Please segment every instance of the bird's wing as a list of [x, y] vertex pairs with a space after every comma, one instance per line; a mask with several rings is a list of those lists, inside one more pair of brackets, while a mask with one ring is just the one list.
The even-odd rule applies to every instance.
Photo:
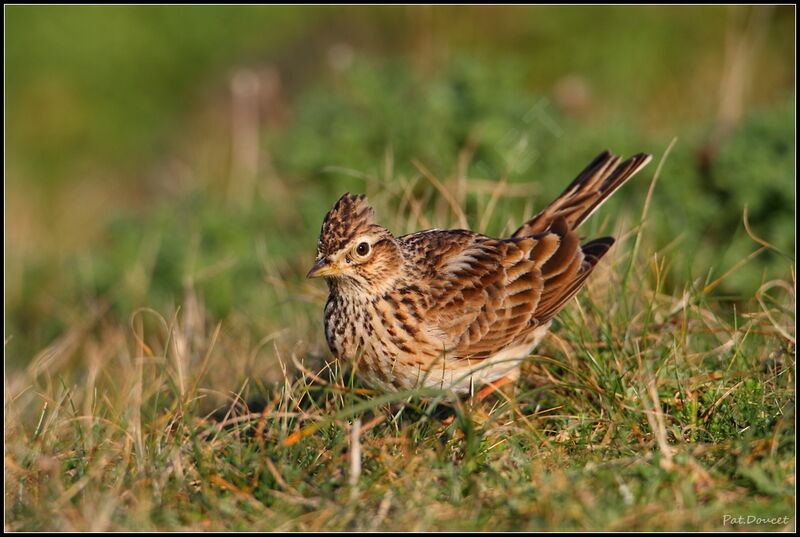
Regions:
[[458, 251], [451, 251], [426, 273], [430, 299], [425, 321], [443, 335], [447, 344], [447, 356], [455, 358], [483, 359], [487, 358], [518, 340], [553, 317], [580, 288], [598, 260], [613, 242], [610, 238], [595, 240], [581, 248], [578, 237], [560, 217], [548, 230], [535, 236], [516, 239], [494, 239], [476, 234], [463, 237], [458, 243]]
[[494, 239], [465, 230], [432, 230], [401, 237], [407, 251], [413, 252], [420, 270], [419, 278], [428, 290], [424, 319], [430, 330], [441, 335], [450, 358], [485, 359], [521, 339], [556, 315], [580, 289], [596, 264], [615, 241], [610, 237], [596, 239], [582, 246], [575, 230], [587, 218], [616, 190], [651, 160], [651, 156], [641, 153], [620, 164], [620, 159], [606, 150], [593, 160], [556, 200], [524, 224], [508, 239]]

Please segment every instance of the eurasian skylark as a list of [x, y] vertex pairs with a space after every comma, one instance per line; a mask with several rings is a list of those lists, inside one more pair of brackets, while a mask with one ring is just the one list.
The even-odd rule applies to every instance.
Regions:
[[554, 202], [515, 231], [509, 238], [497, 239], [463, 229], [432, 229], [397, 237], [374, 221], [374, 212], [362, 195], [344, 194], [326, 215], [318, 242], [316, 260], [307, 277], [325, 277], [330, 293], [323, 313], [327, 343], [337, 359], [355, 360], [357, 373], [370, 385], [384, 390], [402, 390], [417, 387], [438, 387], [465, 393], [483, 385], [496, 386], [518, 379], [521, 364], [545, 335], [554, 317], [577, 292], [614, 241], [612, 237], [597, 238], [582, 245], [576, 230], [607, 198], [651, 160], [651, 155], [639, 154], [620, 164], [621, 159], [606, 151], [595, 158]]

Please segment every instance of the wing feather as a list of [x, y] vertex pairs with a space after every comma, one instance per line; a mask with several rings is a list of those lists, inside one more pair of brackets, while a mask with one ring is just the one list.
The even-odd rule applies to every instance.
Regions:
[[589, 275], [614, 242], [610, 237], [595, 239], [582, 246], [576, 228], [618, 188], [651, 159], [649, 155], [639, 154], [620, 165], [620, 158], [605, 152], [599, 155], [567, 188], [553, 203], [518, 229], [509, 239], [495, 239], [464, 230], [432, 230], [401, 237], [405, 247], [421, 260], [419, 276], [429, 291], [424, 317], [431, 330], [442, 337], [448, 358], [485, 359], [504, 349], [552, 319], [581, 288]]

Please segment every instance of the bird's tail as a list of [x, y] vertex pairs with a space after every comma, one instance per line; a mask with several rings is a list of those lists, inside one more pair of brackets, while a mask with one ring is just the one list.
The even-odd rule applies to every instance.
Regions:
[[651, 160], [651, 155], [640, 153], [620, 164], [621, 158], [612, 154], [607, 150], [596, 157], [554, 201], [538, 214], [530, 219], [512, 234], [511, 238], [530, 236], [547, 231], [554, 221], [563, 217], [569, 229], [575, 229], [596, 210], [622, 185]]

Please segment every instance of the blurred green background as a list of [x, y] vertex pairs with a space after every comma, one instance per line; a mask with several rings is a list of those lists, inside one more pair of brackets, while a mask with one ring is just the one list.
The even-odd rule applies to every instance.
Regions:
[[[620, 215], [630, 228], [637, 223], [652, 174], [673, 139], [652, 199], [645, 249], [665, 253], [670, 268], [667, 291], [714, 280], [758, 247], [741, 225], [745, 205], [753, 232], [783, 252], [765, 251], [729, 276], [715, 291], [734, 302], [749, 298], [765, 280], [793, 278], [794, 216], [794, 6], [512, 7], [6, 6], [5, 333], [7, 364], [20, 366], [102, 302], [111, 318], [126, 322], [134, 308], [145, 306], [165, 311], [181, 303], [188, 288], [199, 292], [213, 319], [242, 318], [254, 334], [278, 323], [312, 258], [321, 219], [343, 191], [367, 191], [388, 223], [405, 222], [396, 202], [408, 183], [418, 196], [441, 197], [420, 177], [429, 172], [446, 184], [460, 176], [469, 180], [465, 203], [471, 226], [483, 223], [487, 232], [499, 233], [549, 201], [602, 149], [627, 156], [645, 150], [657, 158], [643, 174], [617, 194], [587, 226], [587, 232], [613, 229]], [[480, 213], [498, 180], [510, 185], [487, 222]], [[298, 305], [309, 316], [320, 317], [320, 303]]]

